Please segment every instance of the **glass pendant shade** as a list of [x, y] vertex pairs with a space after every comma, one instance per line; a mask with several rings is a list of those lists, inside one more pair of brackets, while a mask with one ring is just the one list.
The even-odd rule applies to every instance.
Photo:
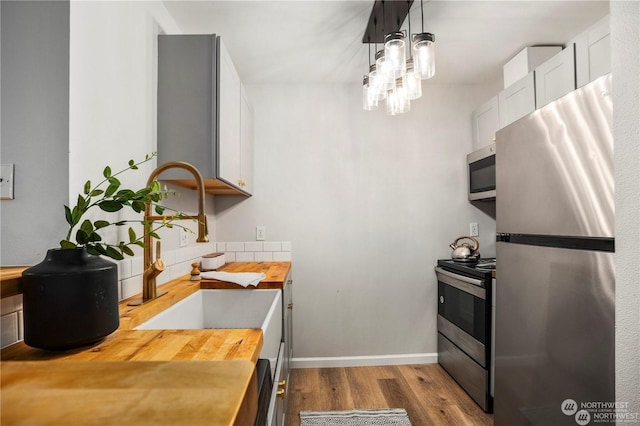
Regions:
[[406, 91], [404, 85], [404, 78], [400, 78], [396, 80], [396, 81], [393, 89], [387, 94], [386, 114], [391, 115], [395, 115], [407, 112], [410, 110], [410, 102], [406, 94]]
[[411, 58], [406, 61], [406, 72], [405, 79], [404, 83], [407, 97], [410, 100], [416, 100], [422, 96], [422, 86], [421, 79], [417, 77], [414, 70], [413, 59]]
[[362, 87], [363, 95], [363, 110], [369, 111], [377, 109], [378, 105], [378, 101], [375, 97], [375, 95], [371, 89], [369, 85], [369, 75], [365, 75], [363, 78], [363, 83]]
[[375, 54], [376, 62], [377, 76], [382, 79], [381, 80], [385, 87], [385, 90], [391, 90], [395, 83], [395, 78], [390, 70], [389, 63], [386, 59], [384, 50], [380, 50]]
[[385, 61], [387, 64], [389, 74], [393, 76], [393, 80], [400, 77], [406, 72], [406, 59], [404, 33], [400, 32], [393, 32], [385, 35], [384, 53]]
[[435, 63], [434, 46], [435, 36], [430, 33], [421, 33], [413, 35], [412, 45], [414, 65], [414, 73], [421, 79], [427, 79], [433, 77], [435, 74]]
[[387, 90], [385, 85], [383, 79], [379, 77], [376, 65], [373, 63], [370, 67], [369, 80], [369, 90], [371, 95], [376, 101], [380, 101], [385, 99], [387, 95]]

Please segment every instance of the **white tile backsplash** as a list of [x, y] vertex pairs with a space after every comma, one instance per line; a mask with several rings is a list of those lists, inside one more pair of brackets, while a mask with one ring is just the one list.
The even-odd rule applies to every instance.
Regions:
[[254, 257], [254, 253], [252, 252], [237, 252], [236, 255], [236, 261], [241, 262], [252, 262], [255, 260]]
[[278, 252], [282, 250], [282, 243], [280, 242], [264, 242], [263, 246], [263, 250], [266, 252]]
[[216, 252], [222, 253], [226, 251], [226, 243], [217, 243], [216, 246]]
[[284, 252], [273, 252], [273, 261], [291, 261], [292, 257], [291, 252], [286, 252], [282, 251]]
[[245, 251], [250, 252], [258, 252], [263, 251], [263, 242], [246, 242], [245, 241], [244, 246]]
[[289, 252], [293, 251], [292, 250], [292, 243], [289, 241], [283, 241], [282, 244], [282, 251]]
[[254, 260], [258, 262], [273, 261], [273, 252], [255, 252], [254, 255]]
[[245, 251], [245, 246], [244, 242], [227, 242], [226, 245], [226, 251], [233, 252], [241, 252]]

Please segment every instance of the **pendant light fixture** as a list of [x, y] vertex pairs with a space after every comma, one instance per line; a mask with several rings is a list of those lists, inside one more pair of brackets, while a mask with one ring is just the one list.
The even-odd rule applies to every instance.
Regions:
[[[395, 115], [410, 111], [410, 101], [418, 99], [422, 96], [422, 80], [433, 77], [435, 73], [434, 46], [435, 36], [430, 33], [424, 32], [424, 21], [423, 0], [421, 0], [422, 33], [411, 34], [411, 23], [410, 10], [413, 0], [406, 0], [406, 5], [398, 1], [391, 1], [391, 20], [396, 20], [395, 25], [391, 24], [391, 32], [385, 33], [386, 25], [385, 0], [376, 0], [365, 35], [367, 39], [362, 41], [369, 44], [369, 74], [364, 76], [362, 82], [363, 110], [370, 110], [378, 109], [380, 102], [386, 99], [386, 114]], [[401, 21], [403, 16], [408, 16], [408, 32], [401, 29]], [[377, 31], [377, 19], [380, 15], [381, 10], [383, 19], [381, 35]], [[371, 61], [371, 43], [374, 39], [374, 62]], [[384, 40], [383, 48], [379, 50], [377, 44], [379, 40]], [[411, 37], [411, 44], [406, 39], [407, 35]]]
[[421, 0], [421, 28], [422, 32], [417, 34], [412, 34], [412, 49], [414, 61], [414, 71], [417, 76], [422, 79], [427, 79], [433, 77], [435, 74], [435, 64], [434, 47], [435, 37], [432, 33], [424, 32], [424, 21], [423, 0]]

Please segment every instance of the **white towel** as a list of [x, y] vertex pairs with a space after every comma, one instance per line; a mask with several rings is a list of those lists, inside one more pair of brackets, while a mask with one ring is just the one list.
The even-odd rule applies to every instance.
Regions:
[[261, 280], [262, 280], [267, 276], [263, 273], [259, 273], [243, 272], [236, 273], [224, 272], [211, 271], [207, 272], [201, 272], [201, 278], [206, 279], [213, 279], [221, 281], [235, 283], [245, 287], [249, 285], [257, 286]]

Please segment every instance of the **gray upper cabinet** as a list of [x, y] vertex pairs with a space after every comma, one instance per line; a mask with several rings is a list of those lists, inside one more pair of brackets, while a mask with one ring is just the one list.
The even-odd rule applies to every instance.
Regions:
[[[253, 172], [253, 130], [251, 109], [242, 93], [242, 84], [234, 66], [219, 36], [213, 35], [159, 35], [158, 43], [158, 162], [185, 161], [194, 165], [202, 174], [205, 179], [207, 193], [213, 194], [250, 195], [249, 185]], [[196, 184], [190, 176], [180, 174], [180, 170], [171, 170], [162, 175], [163, 180], [182, 186], [194, 188]]]

